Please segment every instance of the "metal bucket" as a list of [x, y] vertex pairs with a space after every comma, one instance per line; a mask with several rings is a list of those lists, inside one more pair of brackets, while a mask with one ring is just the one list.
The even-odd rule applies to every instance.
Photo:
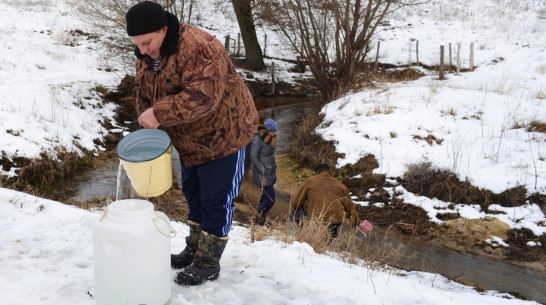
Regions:
[[125, 170], [131, 182], [132, 186], [138, 195], [142, 197], [154, 197], [159, 196], [169, 190], [172, 185], [171, 141], [168, 135], [165, 131], [157, 129], [141, 129], [128, 134], [117, 144], [117, 152], [121, 164]]

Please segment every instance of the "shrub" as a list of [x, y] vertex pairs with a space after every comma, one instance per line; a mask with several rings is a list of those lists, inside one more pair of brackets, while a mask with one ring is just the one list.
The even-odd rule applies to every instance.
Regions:
[[288, 150], [288, 154], [291, 158], [299, 160], [300, 166], [312, 168], [318, 164], [325, 163], [332, 165], [339, 158], [343, 157], [343, 154], [337, 153], [333, 142], [326, 141], [318, 134], [314, 130], [321, 122], [323, 118], [323, 115], [319, 113], [318, 109], [311, 109], [307, 115], [303, 117], [300, 121], [296, 122], [293, 130], [292, 139]]

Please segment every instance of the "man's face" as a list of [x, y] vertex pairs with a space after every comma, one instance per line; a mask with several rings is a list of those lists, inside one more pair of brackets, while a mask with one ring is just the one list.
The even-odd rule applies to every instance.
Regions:
[[134, 36], [131, 37], [133, 44], [139, 48], [141, 54], [145, 54], [155, 59], [160, 59], [160, 48], [164, 39], [168, 27], [163, 27], [163, 28], [155, 32]]

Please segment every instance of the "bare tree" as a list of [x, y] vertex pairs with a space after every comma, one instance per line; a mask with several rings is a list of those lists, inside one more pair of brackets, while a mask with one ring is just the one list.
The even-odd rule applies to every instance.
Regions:
[[78, 4], [78, 8], [77, 8], [82, 20], [91, 24], [96, 28], [101, 30], [101, 32], [116, 36], [112, 39], [120, 39], [127, 40], [127, 35], [125, 31], [126, 24], [125, 19], [125, 15], [128, 9], [134, 4], [139, 1], [127, 2], [129, 1], [111, 0], [84, 0]]
[[[111, 47], [109, 50], [113, 52], [121, 51], [122, 55], [132, 48], [131, 40], [127, 38], [126, 29], [125, 15], [128, 9], [133, 5], [141, 1], [138, 0], [82, 0], [79, 4], [77, 9], [82, 19], [88, 22], [101, 31], [101, 34], [108, 35]], [[163, 0], [158, 2], [167, 10], [174, 14], [182, 21], [189, 22], [191, 18], [191, 14], [193, 6], [198, 4], [200, 0]], [[130, 56], [128, 62], [132, 65], [134, 58]]]
[[194, 4], [198, 1], [195, 0], [165, 0], [161, 1], [157, 1], [163, 5], [163, 7], [178, 17], [180, 21], [191, 23], [192, 12]]
[[244, 46], [246, 56], [245, 63], [248, 68], [257, 70], [261, 70], [265, 67], [262, 50], [257, 38], [253, 17], [251, 4], [254, 0], [231, 0], [236, 15]]
[[395, 2], [400, 6], [402, 1], [386, 0], [264, 0], [266, 9], [270, 12], [267, 19], [279, 29], [295, 51], [307, 62], [314, 77], [315, 82], [325, 98], [332, 99], [346, 92], [355, 78], [356, 73], [362, 70], [366, 56], [370, 50], [369, 46], [378, 27], [387, 15], [392, 10], [391, 5]]

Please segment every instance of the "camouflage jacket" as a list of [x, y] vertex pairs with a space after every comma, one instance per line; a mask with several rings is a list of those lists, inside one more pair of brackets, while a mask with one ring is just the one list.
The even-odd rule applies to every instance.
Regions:
[[355, 204], [350, 197], [349, 191], [343, 184], [329, 174], [328, 170], [323, 170], [306, 180], [293, 195], [291, 201], [291, 210], [305, 210], [312, 217], [317, 217], [321, 219], [326, 223], [333, 224], [341, 224], [345, 218], [349, 220], [349, 225], [358, 226], [358, 214], [356, 210]]
[[[195, 166], [211, 160], [222, 158], [235, 152], [249, 143], [255, 132], [258, 125], [258, 114], [251, 94], [241, 77], [237, 73], [223, 45], [215, 38], [208, 33], [193, 26], [176, 22], [174, 27], [170, 25], [161, 48], [162, 59], [154, 76], [152, 59], [139, 53], [137, 47], [136, 76], [137, 109], [138, 115], [152, 106], [156, 118], [171, 138], [172, 143], [178, 152], [185, 167]], [[172, 29], [178, 27], [178, 33]]]

